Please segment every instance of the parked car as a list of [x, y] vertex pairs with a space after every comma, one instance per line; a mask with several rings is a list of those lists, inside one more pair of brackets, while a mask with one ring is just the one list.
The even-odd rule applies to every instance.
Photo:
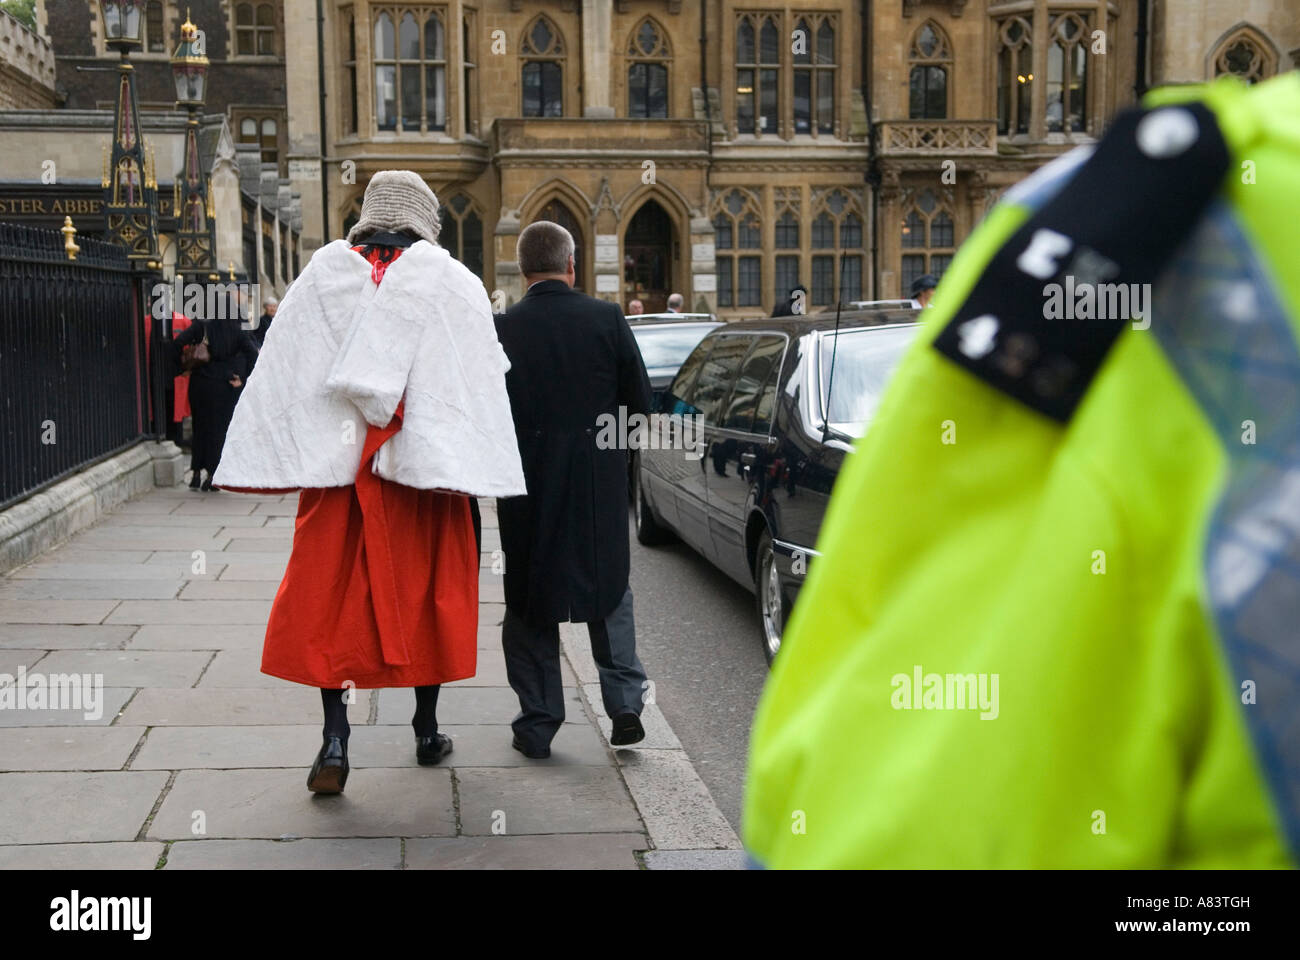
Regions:
[[636, 339], [656, 398], [670, 384], [682, 363], [706, 333], [722, 324], [711, 314], [665, 314], [631, 315], [626, 318]]
[[[762, 648], [770, 664], [779, 649], [782, 632], [808, 569], [831, 490], [845, 455], [869, 423], [891, 372], [918, 330], [915, 309], [887, 309], [842, 316], [837, 336], [834, 315], [788, 317], [731, 323], [710, 331], [686, 359], [657, 404], [656, 413], [699, 417], [692, 421], [660, 415], [650, 444], [634, 453], [633, 507], [637, 539], [645, 545], [661, 542], [675, 534], [735, 580], [755, 591]], [[691, 436], [688, 423], [699, 423], [699, 436]]]

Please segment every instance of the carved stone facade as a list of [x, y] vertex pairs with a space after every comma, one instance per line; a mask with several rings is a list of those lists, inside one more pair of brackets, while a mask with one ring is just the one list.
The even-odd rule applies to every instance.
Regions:
[[0, 11], [0, 110], [17, 109], [47, 109], [57, 106], [58, 98], [55, 92], [55, 61], [52, 46], [39, 32], [32, 30], [5, 11]]
[[303, 198], [307, 247], [341, 235], [358, 211], [364, 185], [375, 170], [401, 166], [421, 172], [445, 202], [448, 246], [508, 302], [522, 294], [513, 248], [520, 227], [543, 215], [566, 223], [578, 239], [579, 285], [589, 293], [626, 304], [635, 296], [653, 310], [673, 291], [684, 293], [688, 306], [733, 318], [769, 313], [796, 282], [809, 288], [813, 309], [842, 300], [904, 296], [913, 276], [944, 271], [955, 250], [1006, 188], [1064, 151], [1094, 140], [1145, 85], [1205, 80], [1222, 64], [1263, 75], [1289, 68], [1299, 46], [1291, 0], [1135, 0], [660, 0], [411, 0], [324, 0], [324, 133], [315, 42], [315, 0], [284, 0], [284, 19], [296, 52], [287, 70], [289, 173]]

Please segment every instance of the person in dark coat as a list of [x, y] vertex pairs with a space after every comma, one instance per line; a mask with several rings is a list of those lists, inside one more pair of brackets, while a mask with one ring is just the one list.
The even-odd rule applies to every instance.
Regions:
[[250, 334], [259, 348], [264, 345], [265, 339], [278, 307], [278, 300], [274, 297], [267, 297], [263, 304], [263, 311], [259, 319], [258, 325]]
[[[173, 340], [173, 359], [179, 364], [184, 347], [200, 344], [206, 337], [211, 360], [193, 367], [190, 374], [189, 397], [193, 427], [190, 489], [214, 490], [212, 476], [218, 466], [227, 431], [244, 383], [257, 358], [259, 348], [248, 332], [243, 329], [237, 303], [237, 294], [223, 299], [219, 306], [231, 306], [226, 310], [218, 310], [216, 317], [193, 323]], [[199, 481], [204, 470], [208, 474]]]
[[636, 654], [629, 567], [626, 443], [597, 443], [603, 414], [623, 423], [635, 413], [648, 414], [652, 392], [639, 349], [619, 306], [574, 291], [574, 242], [567, 229], [541, 220], [521, 231], [516, 254], [528, 288], [524, 297], [497, 319], [498, 336], [511, 364], [506, 380], [528, 492], [527, 496], [498, 499], [500, 534], [505, 557], [506, 610], [502, 636], [508, 679], [521, 704], [513, 723], [514, 747], [532, 759], [550, 756], [550, 743], [565, 718], [559, 655], [559, 621], [586, 622], [599, 674], [605, 708], [614, 725], [610, 743], [624, 746], [645, 738], [640, 720], [645, 672]]

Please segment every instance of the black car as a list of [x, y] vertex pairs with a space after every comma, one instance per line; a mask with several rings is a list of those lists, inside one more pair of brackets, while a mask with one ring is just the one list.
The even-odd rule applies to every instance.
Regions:
[[831, 490], [845, 456], [870, 419], [893, 368], [918, 331], [915, 309], [856, 310], [841, 319], [837, 337], [834, 315], [800, 316], [730, 323], [710, 332], [688, 357], [656, 405], [657, 416], [647, 444], [634, 452], [634, 514], [638, 541], [651, 545], [676, 534], [735, 580], [755, 590], [764, 651], [770, 663], [779, 648], [782, 630], [810, 563]]
[[722, 324], [709, 314], [645, 314], [627, 316], [628, 321], [641, 352], [656, 399], [672, 381], [684, 360], [707, 333]]

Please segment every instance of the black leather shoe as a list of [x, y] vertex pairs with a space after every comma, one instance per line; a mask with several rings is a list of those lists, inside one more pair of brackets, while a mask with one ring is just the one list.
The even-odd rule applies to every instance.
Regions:
[[512, 747], [530, 759], [545, 759], [550, 757], [551, 753], [549, 746], [541, 748], [528, 748], [516, 734], [512, 741]]
[[201, 480], [201, 471], [198, 470], [194, 470], [189, 484], [189, 490], [196, 491], [200, 490]]
[[307, 785], [311, 792], [324, 794], [337, 794], [343, 791], [349, 772], [346, 741], [339, 737], [326, 737], [309, 774]]
[[453, 750], [453, 741], [449, 736], [440, 733], [432, 737], [416, 737], [416, 750], [417, 760], [420, 765], [436, 765]]
[[645, 732], [638, 715], [629, 711], [614, 717], [610, 744], [616, 746], [625, 746], [637, 743], [643, 740], [645, 736]]

